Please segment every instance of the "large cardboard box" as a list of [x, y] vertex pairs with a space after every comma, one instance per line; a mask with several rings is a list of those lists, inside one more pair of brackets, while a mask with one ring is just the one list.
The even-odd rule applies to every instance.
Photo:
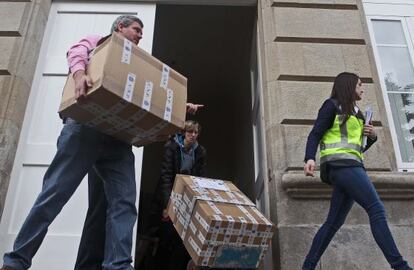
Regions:
[[183, 128], [185, 120], [187, 93], [187, 79], [117, 33], [115, 33], [95, 49], [86, 71], [91, 77], [94, 86], [87, 92], [88, 102], [84, 104], [78, 104], [75, 99], [75, 87], [73, 77], [69, 75], [65, 86], [59, 111], [61, 117], [70, 117], [79, 122], [97, 129], [102, 132], [137, 146], [141, 146], [156, 141], [166, 140], [168, 136]]
[[177, 174], [168, 206], [168, 213], [187, 250], [197, 266], [207, 266], [217, 268], [258, 268], [269, 247], [275, 227], [235, 185], [228, 181], [211, 179]]

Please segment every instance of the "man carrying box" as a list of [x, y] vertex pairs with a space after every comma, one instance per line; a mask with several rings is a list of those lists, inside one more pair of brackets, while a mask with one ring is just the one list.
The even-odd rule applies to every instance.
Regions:
[[[105, 254], [101, 269], [110, 270], [132, 270], [131, 261], [132, 235], [137, 216], [137, 211], [135, 206], [136, 194], [134, 162], [134, 156], [132, 152], [132, 146], [67, 118], [58, 140], [57, 145], [57, 152], [47, 171], [44, 176], [42, 189], [17, 236], [12, 251], [4, 255], [4, 265], [0, 270], [24, 270], [30, 268], [34, 256], [41, 244], [47, 232], [49, 226], [73, 194], [83, 178], [93, 167], [103, 179], [105, 194], [108, 204], [105, 238]], [[89, 54], [96, 46], [101, 37], [95, 36], [90, 36], [80, 42], [76, 50], [71, 50], [69, 57], [70, 71], [74, 74], [76, 85], [76, 92], [79, 102], [85, 102], [86, 89], [92, 84], [85, 72]], [[137, 44], [142, 37], [143, 24], [138, 18], [131, 16], [121, 16], [114, 23], [113, 31], [117, 32], [129, 40]]]

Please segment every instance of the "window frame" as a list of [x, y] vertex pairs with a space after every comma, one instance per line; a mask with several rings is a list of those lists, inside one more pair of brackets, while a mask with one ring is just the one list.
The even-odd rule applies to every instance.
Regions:
[[[410, 56], [411, 62], [414, 69], [414, 42], [412, 34], [414, 33], [414, 25], [410, 28], [406, 16], [401, 16], [395, 15], [391, 16], [387, 15], [370, 15], [366, 16], [368, 28], [377, 69], [379, 74], [380, 84], [385, 106], [387, 117], [389, 123], [389, 127], [391, 134], [392, 141], [394, 148], [398, 171], [414, 172], [414, 162], [405, 162], [402, 160], [401, 151], [399, 145], [397, 132], [396, 132], [394, 119], [392, 113], [391, 104], [389, 98], [387, 89], [385, 83], [384, 74], [381, 62], [379, 53], [378, 46], [384, 46], [384, 44], [377, 44], [375, 39], [373, 25], [373, 21], [377, 20], [384, 21], [397, 21], [401, 23], [406, 41], [407, 48]], [[414, 18], [414, 12], [412, 17]], [[414, 95], [414, 91], [412, 94]]]

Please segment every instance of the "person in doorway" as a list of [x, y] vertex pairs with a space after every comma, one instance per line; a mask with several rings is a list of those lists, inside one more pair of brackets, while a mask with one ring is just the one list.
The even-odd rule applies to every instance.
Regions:
[[[107, 198], [104, 191], [104, 180], [94, 168], [88, 173], [88, 192], [89, 204], [80, 242], [74, 270], [101, 270], [104, 259], [106, 229], [105, 222], [107, 215], [107, 206], [108, 208]], [[89, 36], [70, 48], [67, 55], [70, 69], [74, 74], [79, 70], [82, 76], [77, 83], [77, 88], [79, 99], [81, 100], [86, 97], [87, 88], [91, 86], [89, 77], [84, 74], [90, 52], [98, 45], [104, 41], [107, 37], [95, 36]], [[113, 23], [111, 28], [111, 32], [119, 32], [118, 28], [125, 26], [127, 27], [134, 23], [135, 28], [133, 28], [137, 35], [132, 31], [128, 32], [130, 38], [126, 37], [138, 45], [143, 35], [143, 22], [136, 17], [123, 15], [118, 17]], [[186, 103], [187, 113], [194, 114], [199, 110], [205, 106], [201, 104]], [[139, 27], [134, 22], [138, 23]]]
[[[413, 270], [403, 259], [395, 243], [388, 226], [384, 207], [377, 193], [366, 172], [362, 162], [363, 156], [362, 152], [366, 151], [377, 139], [376, 133], [371, 123], [365, 122], [364, 115], [355, 103], [361, 99], [364, 92], [360, 78], [356, 74], [344, 72], [336, 76], [330, 98], [325, 101], [320, 109], [313, 128], [308, 137], [306, 149], [304, 172], [306, 176], [314, 176], [315, 166], [315, 155], [320, 142], [320, 163], [321, 177], [323, 181], [332, 184], [333, 190], [329, 213], [326, 221], [318, 231], [313, 241], [302, 267], [302, 270], [314, 270], [322, 255], [337, 231], [343, 224], [352, 206], [355, 201], [364, 208], [369, 217], [371, 229], [376, 242], [380, 248], [391, 267], [397, 270]], [[365, 148], [362, 144], [363, 136], [367, 136], [367, 143]]]
[[201, 126], [197, 121], [187, 120], [183, 132], [175, 135], [165, 144], [165, 149], [164, 158], [162, 164], [160, 177], [155, 192], [155, 198], [153, 206], [151, 210], [149, 224], [145, 230], [146, 234], [159, 237], [159, 245], [154, 259], [156, 265], [154, 269], [173, 270], [185, 270], [190, 257], [186, 250], [180, 237], [176, 231], [167, 213], [167, 206], [173, 186], [176, 174], [185, 174], [197, 176], [205, 176], [206, 172], [206, 149], [198, 143], [198, 138], [201, 131]]

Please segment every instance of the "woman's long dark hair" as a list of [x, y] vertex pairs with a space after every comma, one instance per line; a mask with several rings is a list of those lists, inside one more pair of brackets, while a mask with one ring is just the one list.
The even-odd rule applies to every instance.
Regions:
[[344, 123], [350, 116], [355, 114], [356, 96], [356, 87], [358, 83], [359, 76], [353, 73], [343, 72], [338, 75], [335, 79], [333, 87], [331, 94], [331, 98], [336, 99], [343, 115], [346, 116]]

